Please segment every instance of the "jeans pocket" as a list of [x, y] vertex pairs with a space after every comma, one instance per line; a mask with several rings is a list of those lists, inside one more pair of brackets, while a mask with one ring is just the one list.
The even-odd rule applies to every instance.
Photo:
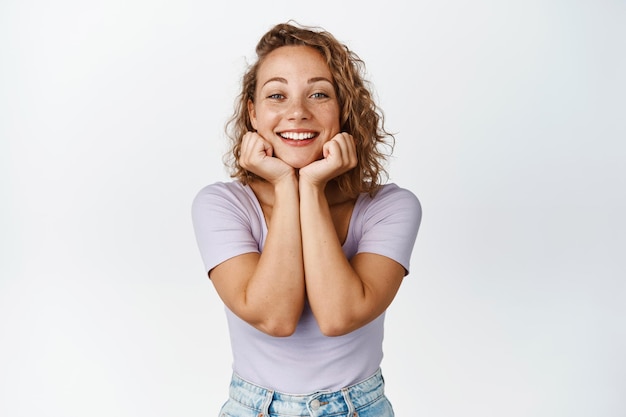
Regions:
[[357, 410], [358, 416], [361, 417], [393, 417], [395, 416], [393, 408], [389, 400], [384, 396], [382, 396], [375, 401]]

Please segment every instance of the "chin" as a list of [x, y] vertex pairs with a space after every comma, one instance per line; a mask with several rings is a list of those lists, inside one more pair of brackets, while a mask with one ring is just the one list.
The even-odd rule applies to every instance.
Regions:
[[304, 167], [318, 160], [322, 159], [321, 155], [320, 157], [316, 158], [306, 158], [308, 159], [300, 158], [281, 158], [282, 160], [293, 168], [295, 169], [299, 169]]

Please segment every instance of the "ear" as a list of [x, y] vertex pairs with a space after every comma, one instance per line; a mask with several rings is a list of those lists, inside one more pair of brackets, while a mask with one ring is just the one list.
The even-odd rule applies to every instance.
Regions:
[[255, 130], [257, 130], [257, 126], [256, 113], [254, 103], [252, 100], [248, 99], [247, 106], [247, 108], [250, 120], [252, 125]]

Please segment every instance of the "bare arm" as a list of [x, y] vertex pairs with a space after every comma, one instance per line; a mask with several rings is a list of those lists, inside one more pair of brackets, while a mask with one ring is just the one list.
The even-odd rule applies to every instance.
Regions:
[[304, 261], [307, 295], [313, 312], [323, 333], [329, 336], [335, 336], [348, 333], [361, 327], [378, 317], [391, 303], [405, 274], [405, 270], [401, 265], [387, 257], [370, 253], [357, 254], [349, 263], [343, 252], [332, 221], [327, 203], [322, 193], [306, 186], [301, 186], [301, 211]]
[[328, 144], [324, 160], [318, 161], [300, 170], [300, 212], [302, 235], [305, 277], [307, 296], [314, 314], [323, 333], [330, 336], [346, 334], [365, 325], [380, 315], [389, 305], [397, 292], [405, 273], [404, 267], [387, 257], [369, 253], [357, 254], [350, 263], [345, 257], [333, 223], [329, 206], [324, 190], [329, 178], [333, 178], [357, 164], [353, 141], [349, 135], [341, 134]]
[[215, 267], [210, 273], [211, 280], [226, 306], [238, 316], [259, 330], [274, 336], [288, 336], [294, 332], [303, 309], [305, 296], [302, 250], [299, 215], [298, 181], [292, 168], [284, 165], [276, 158], [264, 159], [261, 153], [272, 152], [264, 148], [265, 144], [258, 135], [249, 134], [242, 148], [242, 166], [249, 166], [256, 170], [267, 179], [273, 189], [273, 206], [263, 253], [248, 253], [230, 259]]

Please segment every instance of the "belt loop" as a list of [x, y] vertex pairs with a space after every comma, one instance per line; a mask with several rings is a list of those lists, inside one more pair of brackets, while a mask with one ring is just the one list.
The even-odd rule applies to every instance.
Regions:
[[270, 417], [269, 408], [271, 404], [273, 399], [274, 391], [272, 390], [267, 390], [266, 393], [266, 397], [262, 406], [261, 414], [260, 412], [258, 416], [259, 417]]
[[343, 397], [348, 407], [348, 410], [347, 417], [357, 417], [358, 415], [352, 402], [350, 399], [349, 390], [349, 388], [343, 388], [341, 391]]

